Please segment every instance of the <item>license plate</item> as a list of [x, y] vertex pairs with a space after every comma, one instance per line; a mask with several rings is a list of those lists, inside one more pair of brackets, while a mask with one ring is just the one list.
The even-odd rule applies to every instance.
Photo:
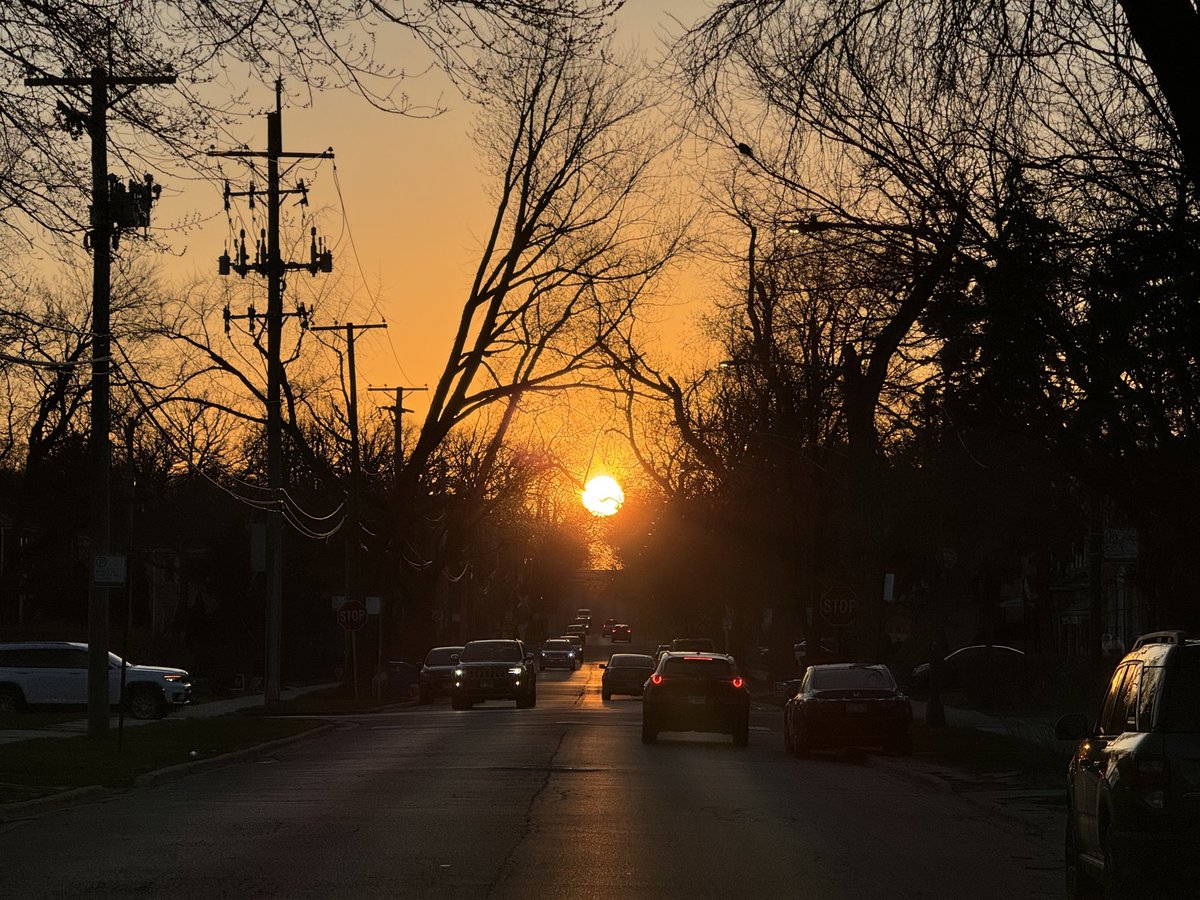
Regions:
[[489, 689], [493, 688], [493, 682], [490, 680], [482, 680], [480, 683], [480, 687], [484, 689]]
[[846, 713], [865, 713], [867, 710], [867, 705], [864, 703], [846, 703]]
[[694, 704], [701, 705], [705, 704], [706, 698], [702, 696], [689, 696], [688, 700], [690, 704]]

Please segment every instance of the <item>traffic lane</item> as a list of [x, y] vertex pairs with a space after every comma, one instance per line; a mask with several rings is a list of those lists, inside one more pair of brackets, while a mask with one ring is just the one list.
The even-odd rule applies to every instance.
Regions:
[[951, 795], [927, 793], [859, 755], [830, 755], [795, 761], [782, 752], [776, 714], [756, 713], [749, 749], [736, 749], [728, 736], [666, 733], [651, 747], [640, 742], [640, 703], [618, 704], [572, 729], [555, 758], [555, 773], [532, 809], [537, 839], [523, 841], [506, 866], [496, 897], [518, 897], [531, 882], [544, 894], [563, 897], [740, 896], [777, 895], [814, 898], [1031, 897], [1062, 895], [1059, 828], [1028, 834]]

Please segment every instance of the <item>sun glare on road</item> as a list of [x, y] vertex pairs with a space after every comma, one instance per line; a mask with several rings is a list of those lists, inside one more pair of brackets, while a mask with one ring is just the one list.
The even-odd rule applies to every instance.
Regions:
[[586, 509], [596, 516], [603, 517], [614, 515], [620, 508], [624, 500], [624, 494], [618, 482], [610, 476], [602, 475], [593, 478], [588, 482], [582, 494], [582, 502]]

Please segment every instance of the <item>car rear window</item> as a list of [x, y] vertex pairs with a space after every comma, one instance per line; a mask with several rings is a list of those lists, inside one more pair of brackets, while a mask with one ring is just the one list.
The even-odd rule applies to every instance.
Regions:
[[522, 658], [518, 644], [508, 641], [479, 641], [466, 644], [460, 656], [460, 661], [465, 662], [493, 661], [508, 662], [521, 662]]
[[854, 690], [858, 689], [873, 690], [893, 689], [895, 684], [889, 673], [884, 670], [875, 668], [861, 668], [814, 669], [811, 674], [810, 687], [814, 690]]
[[684, 657], [669, 657], [664, 661], [662, 670], [664, 674], [673, 675], [684, 675], [689, 677], [719, 679], [731, 677], [734, 673], [729, 659], [698, 656], [692, 657]]
[[1163, 710], [1157, 725], [1161, 730], [1169, 732], [1200, 732], [1200, 666], [1190, 665], [1168, 667], [1163, 680], [1164, 687], [1162, 696]]
[[459, 652], [458, 650], [449, 648], [435, 648], [429, 652], [425, 660], [425, 666], [445, 666], [450, 665], [454, 662], [453, 655]]
[[609, 668], [623, 668], [632, 667], [649, 669], [654, 667], [654, 663], [652, 658], [646, 655], [630, 654], [619, 654], [613, 656], [608, 663]]

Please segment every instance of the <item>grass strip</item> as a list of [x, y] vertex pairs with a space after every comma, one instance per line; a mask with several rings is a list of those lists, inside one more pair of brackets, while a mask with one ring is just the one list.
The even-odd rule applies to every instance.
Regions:
[[205, 719], [169, 719], [125, 729], [122, 748], [118, 750], [115, 728], [103, 739], [82, 736], [66, 738], [46, 737], [0, 745], [0, 802], [12, 802], [76, 787], [95, 785], [121, 789], [130, 787], [137, 776], [162, 768], [201, 760], [308, 731], [323, 724], [319, 721], [231, 715]]

